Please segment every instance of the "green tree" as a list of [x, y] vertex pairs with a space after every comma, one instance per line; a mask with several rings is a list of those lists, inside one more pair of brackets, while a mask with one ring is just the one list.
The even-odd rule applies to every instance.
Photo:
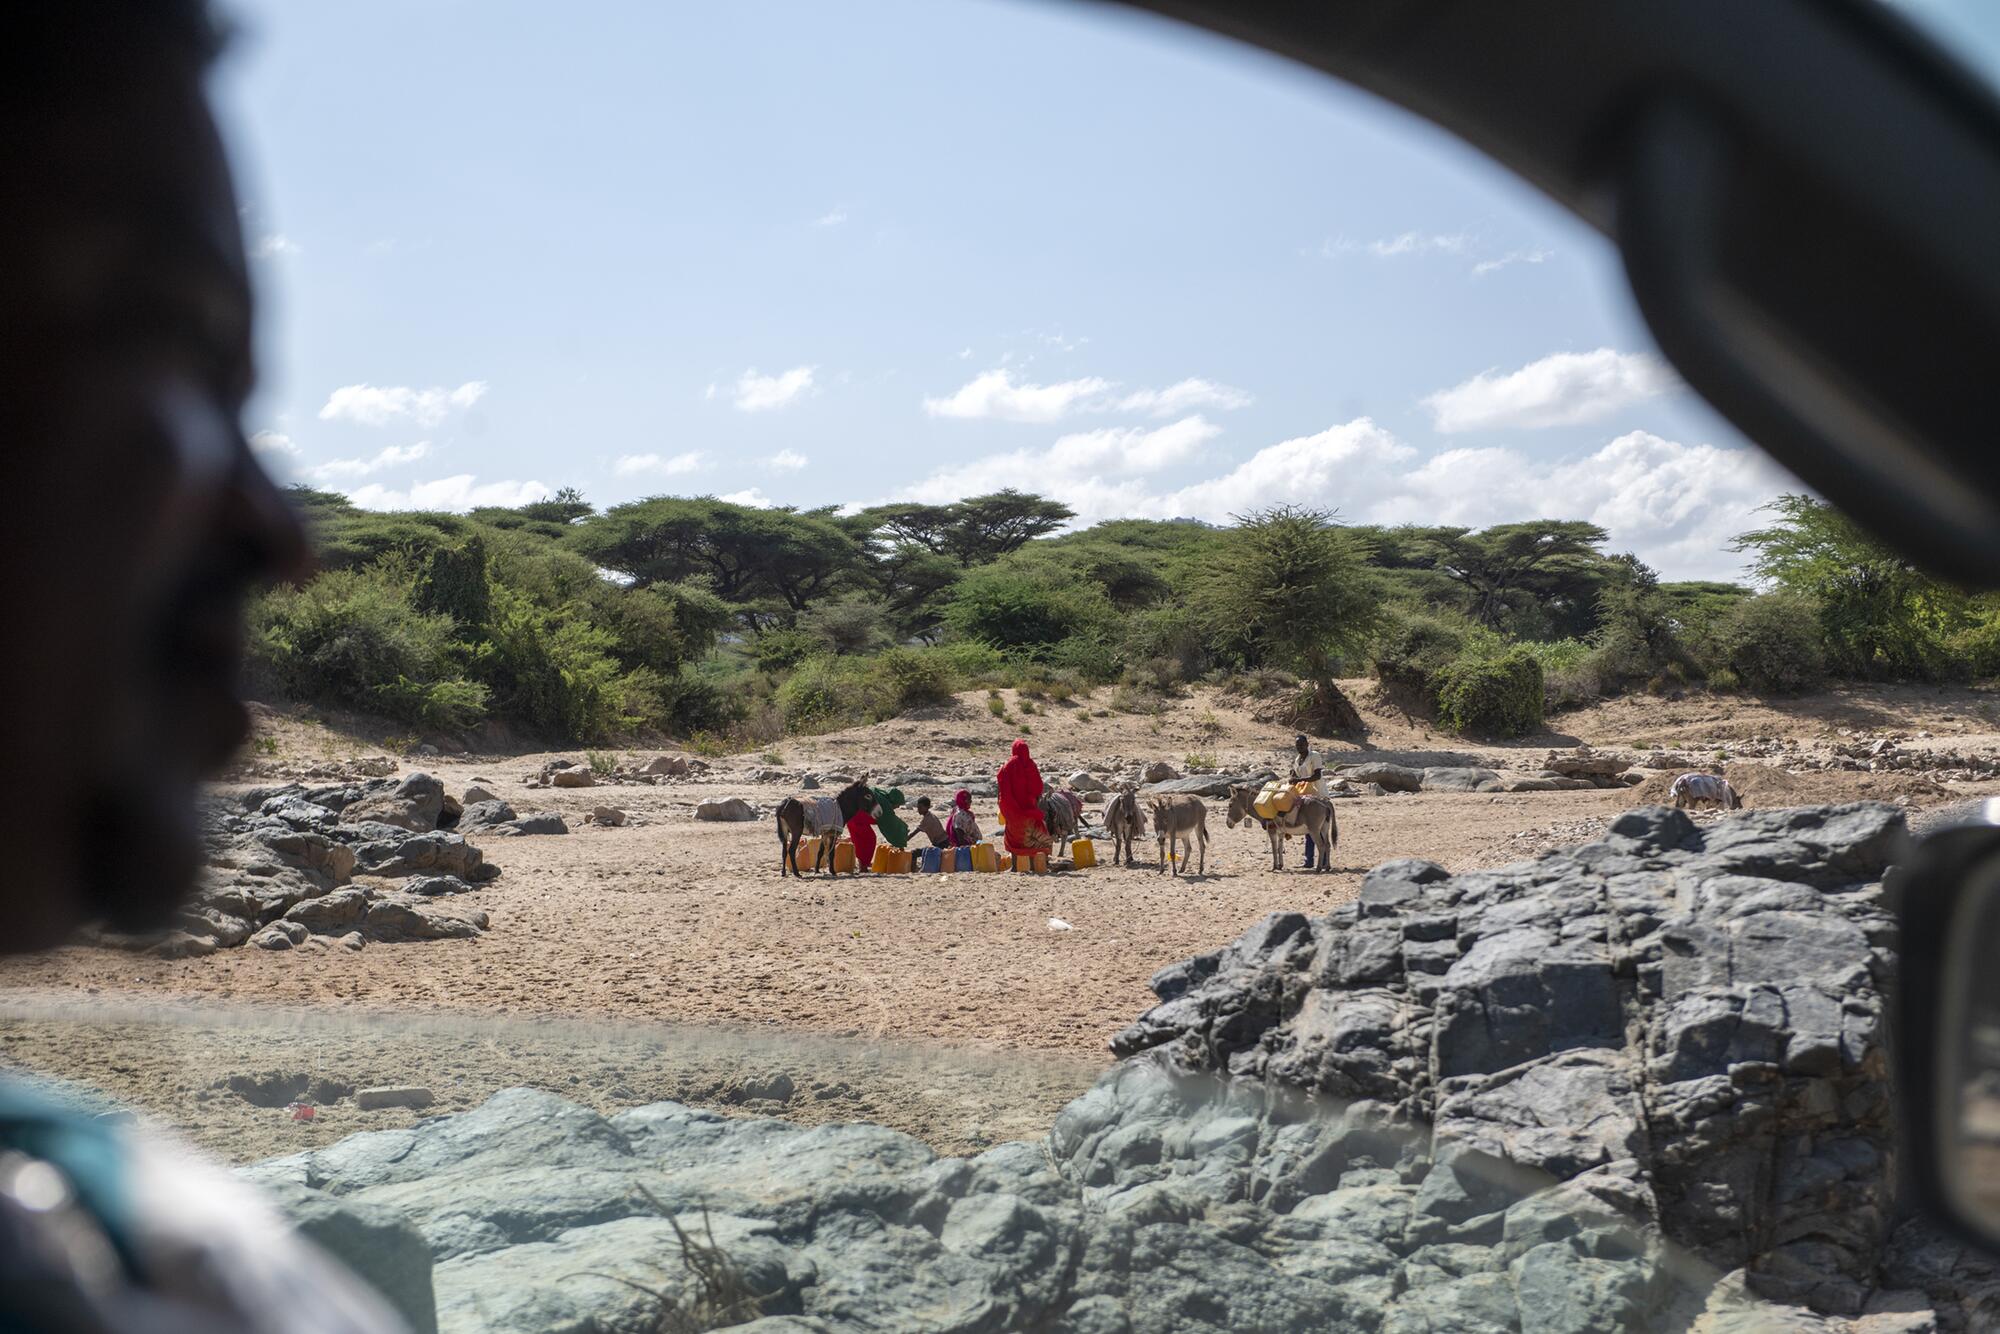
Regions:
[[1870, 536], [1832, 506], [1807, 495], [1788, 494], [1764, 507], [1777, 517], [1769, 526], [1741, 534], [1732, 549], [1753, 553], [1752, 569], [1761, 578], [1816, 603], [1829, 663], [1842, 675], [1881, 679], [1928, 678], [1950, 668], [1946, 640], [1964, 625], [1970, 605], [1964, 592], [1932, 577]]
[[866, 540], [917, 546], [936, 555], [949, 557], [966, 567], [990, 563], [1051, 532], [1074, 515], [1072, 510], [1058, 502], [1010, 488], [944, 505], [905, 503], [874, 507], [848, 520], [849, 529]]
[[618, 506], [577, 524], [567, 539], [572, 548], [604, 568], [628, 575], [639, 585], [703, 578], [725, 602], [789, 616], [866, 575], [866, 563], [860, 546], [842, 524], [823, 512], [802, 514], [786, 508], [763, 509], [707, 498], [656, 497]]
[[1494, 526], [1477, 531], [1461, 528], [1430, 529], [1426, 541], [1434, 553], [1434, 567], [1460, 588], [1466, 613], [1492, 630], [1521, 629], [1537, 639], [1589, 632], [1597, 597], [1607, 580], [1606, 560], [1598, 549], [1608, 538], [1603, 528], [1584, 521], [1538, 520]]
[[1362, 540], [1334, 523], [1331, 512], [1286, 504], [1242, 516], [1226, 536], [1220, 556], [1195, 592], [1195, 603], [1212, 635], [1251, 667], [1270, 665], [1296, 670], [1313, 684], [1323, 716], [1347, 729], [1358, 725], [1358, 717], [1333, 681], [1338, 668], [1362, 657], [1380, 622], [1379, 588], [1368, 563], [1370, 550]]
[[425, 560], [414, 588], [414, 604], [419, 611], [442, 613], [452, 618], [460, 638], [470, 640], [480, 638], [490, 618], [490, 593], [486, 546], [476, 533], [457, 544], [433, 548]]
[[1029, 570], [1007, 562], [973, 569], [956, 585], [945, 613], [946, 622], [957, 635], [999, 648], [1036, 656], [1073, 637], [1104, 638], [1116, 626], [1116, 614], [1100, 589], [1075, 575], [1044, 569]]

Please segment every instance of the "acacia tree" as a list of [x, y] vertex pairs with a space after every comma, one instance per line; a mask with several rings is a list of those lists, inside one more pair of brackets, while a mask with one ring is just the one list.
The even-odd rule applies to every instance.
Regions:
[[1195, 601], [1209, 631], [1249, 665], [1274, 665], [1295, 669], [1314, 686], [1315, 699], [1307, 713], [1337, 731], [1359, 731], [1360, 717], [1334, 682], [1336, 669], [1359, 657], [1379, 627], [1381, 614], [1376, 578], [1368, 566], [1370, 547], [1359, 537], [1334, 523], [1332, 512], [1285, 504], [1237, 517], [1237, 526], [1226, 534], [1218, 559], [1199, 588]]
[[1741, 534], [1731, 549], [1753, 553], [1753, 573], [1780, 588], [1810, 598], [1818, 608], [1829, 660], [1842, 674], [1878, 678], [1928, 677], [1944, 668], [1945, 638], [1966, 621], [1971, 604], [1964, 591], [1934, 578], [1871, 537], [1831, 505], [1807, 495], [1787, 494], [1763, 507], [1778, 516], [1770, 526]]
[[822, 596], [830, 595], [866, 577], [863, 552], [850, 533], [827, 513], [757, 508], [709, 498], [655, 497], [618, 506], [578, 524], [567, 537], [572, 548], [604, 568], [629, 575], [638, 586], [702, 577], [718, 596], [757, 617], [790, 618]]
[[1073, 516], [1073, 511], [1059, 502], [1009, 488], [943, 505], [904, 503], [873, 507], [855, 516], [848, 523], [868, 540], [919, 547], [934, 554], [950, 557], [964, 567], [987, 564], [1056, 529]]
[[1428, 529], [1421, 544], [1431, 550], [1434, 567], [1460, 587], [1467, 613], [1491, 630], [1504, 630], [1509, 620], [1527, 615], [1558, 635], [1587, 633], [1596, 601], [1606, 581], [1607, 562], [1598, 549], [1608, 538], [1604, 529], [1590, 522], [1540, 520], [1492, 526], [1478, 531], [1462, 528]]

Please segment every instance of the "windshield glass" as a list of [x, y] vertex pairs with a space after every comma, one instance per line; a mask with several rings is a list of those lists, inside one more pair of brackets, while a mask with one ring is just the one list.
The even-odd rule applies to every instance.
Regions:
[[[865, 1329], [1720, 1329], [1985, 1308], [1946, 1278], [1963, 1254], [1897, 1216], [1884, 1007], [1895, 949], [1881, 890], [1908, 828], [2000, 791], [2000, 601], [1914, 570], [1784, 474], [1692, 394], [1652, 346], [1605, 240], [1464, 146], [1389, 106], [1213, 36], [1100, 7], [957, 3], [528, 6], [244, 1], [209, 86], [237, 173], [261, 372], [243, 423], [318, 559], [248, 605], [249, 738], [201, 797], [199, 883], [169, 924], [94, 924], [63, 947], [0, 962], [0, 1051], [23, 1085], [92, 1120], [222, 1161], [422, 1330]], [[1969, 9], [1909, 5], [1919, 23], [1992, 28]]]

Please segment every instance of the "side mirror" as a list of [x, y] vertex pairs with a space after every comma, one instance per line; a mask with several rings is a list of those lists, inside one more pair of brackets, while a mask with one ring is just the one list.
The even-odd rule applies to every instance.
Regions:
[[1913, 1187], [1919, 1203], [1933, 1219], [1987, 1250], [2000, 1250], [2000, 798], [1986, 802], [1978, 821], [1947, 829], [1925, 840], [1899, 880], [1901, 959], [1896, 1022], [1899, 1080]]

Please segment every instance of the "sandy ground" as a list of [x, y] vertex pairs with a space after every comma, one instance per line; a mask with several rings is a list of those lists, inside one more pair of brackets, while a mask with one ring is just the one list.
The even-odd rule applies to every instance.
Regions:
[[[349, 1084], [424, 1082], [451, 1111], [515, 1083], [549, 1087], [608, 1109], [667, 1097], [811, 1120], [865, 1118], [898, 1126], [953, 1151], [1034, 1133], [1108, 1061], [1105, 1041], [1151, 1002], [1145, 980], [1161, 966], [1221, 944], [1271, 910], [1321, 911], [1354, 895], [1366, 868], [1393, 857], [1427, 857], [1458, 870], [1505, 863], [1593, 835], [1635, 798], [1625, 791], [1484, 795], [1422, 794], [1343, 801], [1332, 873], [1272, 872], [1262, 831], [1226, 828], [1212, 802], [1207, 875], [1180, 877], [1108, 866], [1035, 878], [1010, 874], [780, 880], [772, 822], [695, 824], [695, 802], [738, 795], [767, 813], [795, 784], [748, 778], [755, 767], [989, 774], [1024, 721], [1049, 778], [1094, 761], [1213, 759], [1224, 767], [1273, 764], [1288, 738], [1234, 702], [1195, 694], [1156, 718], [1104, 713], [1103, 698], [1024, 712], [1009, 692], [1003, 720], [976, 694], [926, 716], [781, 744], [776, 755], [719, 757], [703, 781], [571, 790], [527, 789], [544, 756], [442, 756], [404, 762], [437, 773], [454, 793], [477, 779], [525, 812], [554, 808], [575, 827], [569, 836], [479, 840], [504, 875], [478, 892], [493, 926], [482, 939], [273, 953], [246, 949], [175, 962], [80, 946], [0, 966], [0, 1058], [78, 1080], [165, 1118], [211, 1149], [240, 1160], [411, 1120], [414, 1111], [360, 1112], [340, 1098], [307, 1124], [212, 1085], [234, 1073], [303, 1073]], [[1552, 744], [1709, 746], [1753, 738], [1826, 736], [1841, 728], [1928, 731], [1957, 750], [2000, 752], [1992, 696], [1966, 691], [1872, 690], [1769, 705], [1735, 700], [1623, 700], [1560, 718], [1552, 733], [1509, 747], [1469, 746], [1373, 708], [1368, 748], [1326, 746], [1329, 760], [1376, 757], [1534, 769]], [[1745, 786], [1753, 806], [1878, 797], [1921, 806], [1978, 794], [1992, 784], [1943, 789], [1909, 774], [1773, 773]], [[326, 759], [373, 750], [372, 739], [281, 717], [266, 719], [266, 761]], [[581, 824], [599, 803], [626, 811], [625, 828]]]

